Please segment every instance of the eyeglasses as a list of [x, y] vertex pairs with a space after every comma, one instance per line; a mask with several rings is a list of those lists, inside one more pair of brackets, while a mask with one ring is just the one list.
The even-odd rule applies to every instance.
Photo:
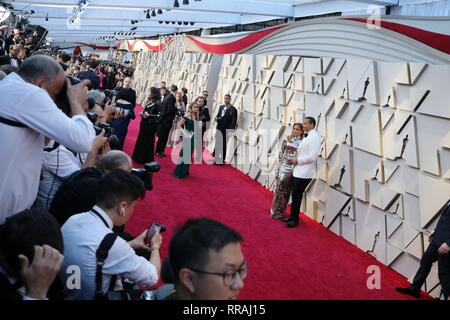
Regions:
[[201, 270], [190, 268], [189, 269], [195, 272], [203, 274], [207, 274], [212, 275], [221, 276], [225, 285], [226, 286], [230, 288], [234, 287], [236, 285], [238, 274], [243, 281], [247, 276], [248, 272], [248, 264], [245, 260], [244, 263], [237, 269], [228, 270], [222, 273], [219, 273], [209, 272]]

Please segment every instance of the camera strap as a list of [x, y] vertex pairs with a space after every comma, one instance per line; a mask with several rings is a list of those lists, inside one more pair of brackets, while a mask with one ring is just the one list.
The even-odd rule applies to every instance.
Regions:
[[[115, 241], [118, 236], [116, 233], [108, 233], [104, 238], [100, 244], [96, 252], [96, 260], [97, 258], [96, 267], [96, 272], [95, 281], [96, 285], [95, 298], [97, 300], [107, 299], [102, 289], [103, 277], [103, 267], [111, 249]], [[108, 291], [113, 291], [113, 290], [117, 277], [113, 276], [111, 279], [110, 284]]]
[[11, 120], [4, 118], [0, 116], [0, 123], [2, 123], [11, 126], [22, 128], [27, 128], [27, 126], [21, 123]]

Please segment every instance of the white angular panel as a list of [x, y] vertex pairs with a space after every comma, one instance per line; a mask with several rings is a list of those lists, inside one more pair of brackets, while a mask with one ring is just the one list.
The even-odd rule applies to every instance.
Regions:
[[411, 83], [411, 79], [409, 70], [409, 66], [407, 63], [403, 63], [402, 62], [400, 71], [399, 71], [395, 80], [395, 82], [401, 84], [410, 85]]
[[393, 217], [389, 216], [391, 215], [386, 215], [387, 236], [389, 239], [398, 229], [402, 224], [402, 221]]
[[439, 180], [428, 176], [423, 174], [418, 174], [419, 184], [420, 202], [421, 224], [422, 228], [426, 226], [432, 219], [436, 215], [439, 210], [450, 198], [450, 183]]
[[387, 246], [387, 265], [390, 266], [403, 252], [402, 250], [397, 248], [398, 247], [393, 246], [388, 243]]
[[442, 173], [443, 177], [447, 179], [450, 179], [450, 150], [446, 149], [442, 149], [440, 153], [440, 157]]
[[[328, 183], [329, 185], [337, 188], [341, 191], [351, 194], [352, 192], [352, 180], [351, 171], [350, 152], [348, 146], [344, 145], [339, 145], [338, 150], [334, 152], [332, 156], [329, 161]], [[342, 174], [342, 178], [339, 187], [339, 181]]]
[[[344, 205], [350, 200], [349, 196], [342, 193], [332, 188], [327, 187], [326, 192], [326, 217], [324, 221], [325, 226], [329, 227], [335, 218], [341, 213], [341, 209], [343, 209]], [[338, 225], [339, 221], [335, 220], [334, 224]]]
[[[378, 79], [376, 78], [375, 65], [374, 61], [359, 59], [352, 59], [347, 61], [346, 69], [347, 71], [347, 77], [349, 89], [350, 99], [356, 101], [364, 96], [367, 101], [372, 104], [379, 104], [378, 89]], [[366, 83], [368, 84], [366, 88]]]
[[420, 203], [419, 198], [408, 193], [404, 193], [406, 194], [403, 194], [403, 201], [405, 210], [404, 211], [404, 218], [406, 223], [411, 226], [417, 229], [421, 229]]
[[385, 185], [381, 184], [376, 180], [369, 180], [370, 202], [375, 206], [384, 211], [388, 209], [393, 202], [399, 195], [399, 193], [390, 189]]
[[306, 57], [308, 58], [302, 58], [303, 62], [303, 73], [306, 74], [320, 74], [322, 73], [321, 60], [320, 58], [312, 58]]
[[369, 201], [369, 195], [367, 192], [366, 188], [368, 181], [373, 179], [376, 174], [378, 182], [382, 182], [381, 162], [381, 158], [365, 152], [358, 150], [354, 150], [353, 154], [354, 160], [354, 164], [353, 168], [354, 172], [354, 195], [358, 198], [364, 201]]
[[404, 248], [404, 235], [403, 224], [397, 228], [391, 236], [389, 236], [387, 242], [392, 245], [401, 250], [405, 249]]
[[341, 219], [342, 231], [342, 237], [343, 237], [348, 241], [355, 245], [356, 243], [356, 222], [344, 217]]
[[406, 251], [410, 254], [414, 256], [418, 259], [422, 259], [421, 258], [423, 254], [423, 245], [422, 238], [421, 234], [418, 234], [416, 238], [406, 247]]
[[359, 149], [378, 155], [382, 155], [381, 151], [380, 124], [378, 111], [374, 108], [370, 106], [364, 106], [354, 121], [352, 125], [353, 137], [353, 146]]
[[386, 263], [386, 227], [385, 216], [382, 211], [372, 206], [369, 206], [358, 200], [356, 202], [356, 238], [357, 246], [363, 250], [367, 251], [377, 258], [380, 262]]
[[390, 265], [390, 267], [406, 277], [407, 277], [410, 282], [411, 282], [420, 264], [420, 260], [419, 260], [412, 256], [406, 253], [404, 253], [396, 260]]
[[392, 95], [392, 89], [396, 84], [396, 80], [402, 72], [402, 70], [407, 63], [395, 63], [381, 62], [377, 62], [377, 68], [379, 83], [380, 100], [380, 104], [383, 105], [387, 102], [389, 94], [391, 95], [390, 104], [391, 106], [394, 98]]
[[450, 78], [450, 65], [431, 65], [427, 67], [427, 71], [423, 73], [417, 81], [414, 87], [418, 90], [430, 90], [430, 94], [423, 102], [417, 112], [421, 113], [445, 118], [450, 119], [450, 92], [449, 88]]
[[436, 175], [441, 175], [437, 153], [441, 149], [442, 139], [448, 135], [450, 128], [450, 120], [421, 115], [417, 115], [417, 131], [419, 150], [420, 163], [421, 169]]

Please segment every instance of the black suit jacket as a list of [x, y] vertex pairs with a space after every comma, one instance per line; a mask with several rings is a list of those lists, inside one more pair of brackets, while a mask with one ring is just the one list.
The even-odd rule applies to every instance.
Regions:
[[175, 105], [176, 100], [174, 95], [170, 93], [168, 93], [164, 98], [164, 100], [162, 104], [162, 120], [170, 121], [171, 123], [175, 117], [177, 110], [178, 110]]
[[210, 121], [210, 116], [209, 111], [207, 107], [202, 107], [199, 111], [200, 118], [202, 121], [202, 126], [205, 127], [207, 122]]
[[221, 119], [217, 121], [217, 127], [219, 130], [236, 129], [237, 123], [237, 110], [234, 106], [230, 105], [228, 109], [226, 110], [225, 115], [221, 117], [223, 109], [225, 108], [225, 105], [221, 105], [219, 109], [218, 113], [216, 117]]

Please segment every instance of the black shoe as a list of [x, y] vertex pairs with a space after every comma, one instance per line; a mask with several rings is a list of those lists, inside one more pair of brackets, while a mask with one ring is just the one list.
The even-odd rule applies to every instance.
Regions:
[[289, 217], [286, 218], [283, 218], [279, 220], [283, 222], [289, 222], [293, 220]]
[[285, 226], [285, 227], [290, 228], [292, 228], [298, 226], [298, 221], [296, 221], [292, 220], [288, 222]]
[[403, 294], [406, 294], [412, 296], [416, 298], [419, 298], [421, 294], [420, 295], [420, 290], [416, 290], [412, 289], [409, 287], [405, 288], [397, 287], [396, 290], [397, 291]]

